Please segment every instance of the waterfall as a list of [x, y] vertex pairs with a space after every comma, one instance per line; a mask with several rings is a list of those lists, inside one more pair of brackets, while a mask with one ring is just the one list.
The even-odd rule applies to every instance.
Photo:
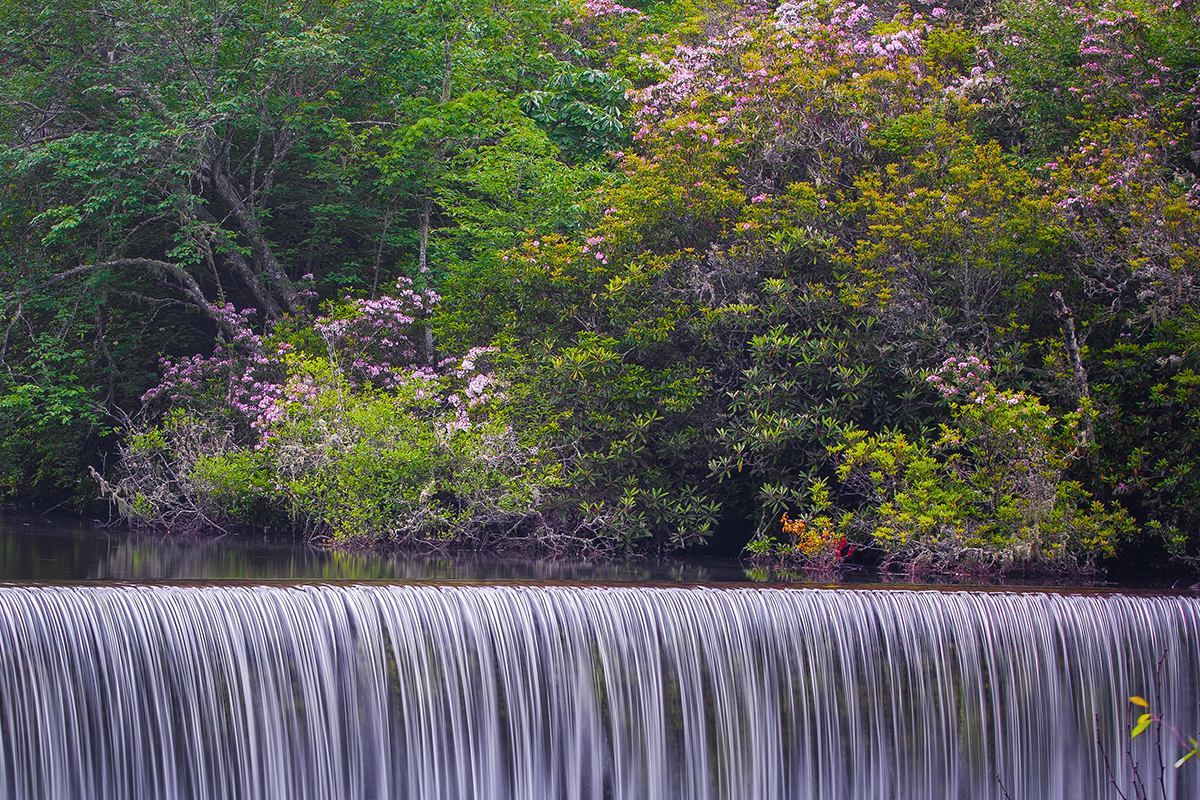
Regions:
[[[462, 799], [903, 799], [1040, 800], [1119, 797], [1115, 785], [1132, 798], [1133, 769], [1157, 791], [1160, 772], [1155, 730], [1131, 742], [1129, 695], [1144, 695], [1185, 734], [1199, 726], [1200, 601], [1173, 597], [982, 592], [525, 586], [317, 586], [0, 587], [0, 797], [19, 799]], [[1183, 749], [1163, 730], [1166, 797], [1197, 797], [1200, 765], [1171, 766]]]

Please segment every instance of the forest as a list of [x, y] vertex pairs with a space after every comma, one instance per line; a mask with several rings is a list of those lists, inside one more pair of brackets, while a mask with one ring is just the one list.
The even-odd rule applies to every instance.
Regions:
[[862, 562], [910, 576], [1092, 575], [1115, 564], [1193, 569], [1200, 561], [1200, 26], [1194, 0], [926, 0], [862, 3], [833, 0], [492, 0], [0, 0], [0, 496], [9, 507], [72, 510], [166, 532], [293, 532], [339, 544], [520, 547], [551, 553], [723, 552], [825, 575]]

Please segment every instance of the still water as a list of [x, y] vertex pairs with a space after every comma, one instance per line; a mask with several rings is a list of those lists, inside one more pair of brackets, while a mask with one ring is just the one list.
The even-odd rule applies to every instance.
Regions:
[[[301, 541], [259, 536], [179, 537], [137, 534], [118, 527], [108, 527], [71, 517], [55, 518], [0, 514], [0, 582], [173, 581], [297, 582], [354, 581], [665, 584], [728, 586], [738, 584], [810, 586], [831, 584], [796, 571], [772, 569], [733, 558], [714, 557], [599, 559], [412, 549], [404, 551], [340, 550]], [[1188, 585], [1195, 577], [1144, 576], [1140, 581], [1124, 581], [1119, 588], [1129, 591], [1170, 590]], [[849, 570], [835, 581], [838, 586], [899, 586], [903, 580], [897, 575], [884, 582], [874, 570]], [[1037, 580], [1008, 580], [992, 589], [1044, 586]], [[1118, 587], [1102, 585], [1093, 588], [1110, 591]]]
[[50, 519], [0, 515], [0, 581], [74, 582], [81, 581], [329, 581], [591, 582], [717, 584], [787, 580], [790, 576], [754, 568], [733, 559], [657, 560], [600, 560], [535, 558], [473, 553], [338, 551], [301, 542], [249, 536], [228, 536], [217, 538], [172, 538], [134, 534], [123, 529], [99, 527], [77, 519]]

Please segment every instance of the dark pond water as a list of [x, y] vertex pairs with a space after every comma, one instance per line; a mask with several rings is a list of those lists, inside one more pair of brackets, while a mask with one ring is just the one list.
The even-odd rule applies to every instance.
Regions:
[[[214, 538], [148, 536], [72, 518], [51, 518], [0, 514], [0, 582], [161, 581], [307, 582], [312, 581], [402, 581], [484, 583], [507, 582], [556, 583], [610, 583], [702, 585], [764, 584], [821, 585], [802, 573], [768, 569], [735, 558], [713, 558], [600, 560], [536, 558], [491, 553], [408, 551], [345, 551], [277, 537], [229, 536]], [[1183, 590], [1191, 580], [1165, 575], [1107, 585], [1127, 590]], [[849, 571], [838, 580], [839, 586], [882, 584], [877, 573]], [[1043, 585], [1033, 581], [1007, 582], [1003, 586], [1037, 587]]]
[[762, 570], [732, 559], [590, 561], [575, 559], [556, 560], [474, 553], [340, 551], [296, 541], [239, 536], [215, 538], [172, 538], [134, 534], [126, 530], [93, 526], [80, 520], [0, 515], [0, 582], [153, 581], [377, 581], [534, 582], [580, 582], [722, 584], [787, 580], [789, 576]]

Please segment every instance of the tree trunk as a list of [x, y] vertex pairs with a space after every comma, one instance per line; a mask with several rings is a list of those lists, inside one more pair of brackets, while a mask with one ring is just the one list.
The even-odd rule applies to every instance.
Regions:
[[237, 248], [224, 230], [219, 227], [220, 222], [201, 206], [197, 206], [197, 217], [210, 226], [213, 242], [223, 247], [220, 253], [223, 259], [231, 265], [235, 274], [244, 282], [267, 319], [275, 320], [282, 316], [282, 310], [251, 265]]
[[1073, 317], [1066, 306], [1061, 292], [1056, 290], [1050, 295], [1057, 308], [1056, 315], [1061, 324], [1069, 360], [1071, 364], [1078, 402], [1082, 416], [1081, 423], [1081, 439], [1084, 446], [1090, 446], [1094, 440], [1094, 428], [1090, 405], [1090, 394], [1086, 372], [1083, 366]]
[[[425, 295], [428, 287], [428, 238], [430, 229], [432, 208], [432, 199], [428, 196], [424, 198], [420, 220], [420, 233], [418, 263], [418, 276], [417, 287], [420, 294]], [[436, 366], [436, 354], [434, 348], [433, 334], [431, 320], [427, 318], [424, 325], [425, 355], [426, 363], [431, 367]]]
[[263, 233], [258, 219], [246, 205], [220, 163], [213, 163], [211, 182], [221, 200], [237, 222], [240, 229], [247, 237], [256, 257], [266, 273], [269, 283], [279, 297], [284, 308], [295, 316], [303, 318], [307, 315], [307, 310], [291, 280], [287, 276], [283, 267], [273, 253]]

